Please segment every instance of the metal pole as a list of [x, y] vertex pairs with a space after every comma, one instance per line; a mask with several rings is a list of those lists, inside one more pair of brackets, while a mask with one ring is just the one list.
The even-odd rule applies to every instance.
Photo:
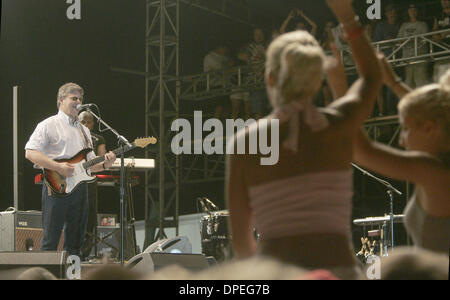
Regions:
[[160, 46], [160, 57], [159, 88], [160, 92], [159, 107], [159, 172], [159, 214], [160, 218], [159, 223], [159, 239], [164, 239], [164, 232], [163, 230], [164, 226], [165, 182], [165, 135], [164, 120], [165, 122], [164, 114], [165, 82], [164, 78], [165, 56], [165, 36], [166, 0], [160, 0], [161, 9], [160, 18]]
[[[176, 119], [180, 118], [179, 117], [179, 104], [181, 89], [181, 83], [179, 77], [180, 66], [179, 61], [179, 53], [180, 49], [179, 45], [180, 33], [180, 2], [181, 1], [177, 0], [176, 5], [176, 41], [177, 39], [176, 46], [176, 75], [177, 79], [176, 92], [176, 108], [175, 106], [176, 114]], [[176, 185], [175, 196], [175, 216], [176, 236], [180, 235], [179, 234], [179, 205], [180, 183], [180, 157], [176, 155], [175, 160], [176, 168], [175, 172], [176, 174], [175, 178], [176, 182], [175, 187]]]
[[390, 197], [390, 213], [391, 231], [391, 251], [393, 251], [394, 247], [394, 217], [393, 196], [394, 198], [393, 193], [391, 190], [388, 190], [387, 194], [388, 193]]
[[19, 208], [19, 171], [18, 148], [18, 97], [19, 87], [14, 85], [13, 90], [13, 176], [14, 198], [14, 207], [17, 211]]

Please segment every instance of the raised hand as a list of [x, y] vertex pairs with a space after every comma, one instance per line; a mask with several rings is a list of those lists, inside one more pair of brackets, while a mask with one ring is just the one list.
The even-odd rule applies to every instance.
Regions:
[[403, 98], [407, 93], [411, 92], [411, 88], [402, 82], [401, 78], [396, 74], [391, 65], [386, 58], [382, 53], [377, 53], [377, 57], [381, 70], [382, 82], [386, 85], [393, 91], [399, 99]]
[[348, 84], [342, 59], [342, 56], [340, 52], [336, 47], [334, 43], [330, 43], [330, 47], [333, 53], [333, 56], [328, 56], [325, 65], [325, 69], [326, 77], [330, 87], [333, 94], [333, 98], [336, 99], [345, 95], [348, 89]]
[[295, 14], [295, 11], [293, 10], [291, 10], [288, 16], [288, 19], [290, 19], [294, 18]]

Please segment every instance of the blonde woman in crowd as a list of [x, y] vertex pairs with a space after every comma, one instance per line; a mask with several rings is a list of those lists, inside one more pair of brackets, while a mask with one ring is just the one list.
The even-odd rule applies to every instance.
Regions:
[[[321, 87], [324, 68], [325, 55], [315, 38], [305, 31], [298, 31], [282, 35], [273, 41], [267, 52], [266, 77], [267, 91], [274, 111], [265, 120], [279, 119], [280, 150], [278, 164], [271, 166], [260, 166], [260, 155], [228, 155], [227, 160], [226, 197], [230, 214], [233, 250], [237, 258], [246, 258], [259, 254], [307, 269], [328, 269], [340, 279], [360, 279], [361, 273], [351, 246], [351, 205], [353, 189], [353, 179], [351, 167], [353, 141], [363, 123], [370, 114], [377, 94], [381, 86], [381, 71], [376, 56], [359, 23], [356, 19], [350, 0], [327, 0], [328, 4], [342, 25], [359, 71], [359, 78], [345, 95], [321, 111], [312, 105], [312, 99]], [[242, 136], [246, 138], [263, 123], [259, 123], [247, 130], [239, 132], [229, 147], [234, 147], [234, 142]], [[254, 226], [259, 234], [258, 244], [255, 238]]]
[[415, 245], [433, 251], [448, 254], [450, 245], [450, 70], [443, 76], [438, 84], [431, 84], [411, 91], [408, 86], [399, 80], [385, 58], [382, 58], [383, 80], [387, 86], [393, 90], [401, 100], [398, 105], [400, 123], [402, 127], [400, 138], [400, 145], [404, 147], [406, 151], [400, 150], [370, 141], [362, 131], [356, 140], [354, 149], [356, 162], [372, 170], [394, 179], [412, 182], [416, 185], [415, 193], [405, 209], [405, 226]]

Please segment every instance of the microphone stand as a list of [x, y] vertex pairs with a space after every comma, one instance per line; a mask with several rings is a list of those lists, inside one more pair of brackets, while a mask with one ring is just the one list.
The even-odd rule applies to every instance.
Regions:
[[[387, 187], [387, 194], [389, 195], [390, 201], [390, 213], [391, 237], [391, 249], [395, 248], [394, 247], [394, 214], [393, 210], [394, 210], [393, 204], [394, 200], [394, 192], [398, 194], [398, 195], [402, 195], [402, 193], [393, 187], [390, 183], [375, 176], [353, 163], [351, 163], [352, 166], [357, 169], [365, 175], [370, 177]], [[387, 257], [387, 245], [385, 245], [385, 251]], [[385, 235], [383, 235], [383, 236], [385, 240]]]
[[[124, 266], [124, 238], [125, 234], [124, 219], [124, 212], [125, 208], [124, 204], [125, 196], [125, 177], [124, 156], [124, 152], [125, 151], [121, 151], [121, 157], [120, 155], [121, 160], [120, 175], [120, 224], [121, 234], [120, 249], [121, 265]], [[132, 146], [126, 138], [119, 134], [119, 133], [106, 123], [89, 108], [85, 109], [90, 112], [98, 121], [98, 122], [103, 124], [105, 127], [116, 135], [118, 142], [118, 147], [123, 150], [123, 146], [127, 146], [132, 147]]]

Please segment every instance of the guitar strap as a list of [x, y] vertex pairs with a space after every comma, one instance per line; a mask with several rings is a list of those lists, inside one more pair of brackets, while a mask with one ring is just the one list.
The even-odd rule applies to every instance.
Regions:
[[79, 122], [77, 126], [80, 131], [81, 131], [84, 142], [85, 149], [86, 148], [92, 148], [90, 149], [94, 150], [93, 147], [92, 140], [89, 140], [89, 139], [86, 134], [82, 127], [82, 126]]

